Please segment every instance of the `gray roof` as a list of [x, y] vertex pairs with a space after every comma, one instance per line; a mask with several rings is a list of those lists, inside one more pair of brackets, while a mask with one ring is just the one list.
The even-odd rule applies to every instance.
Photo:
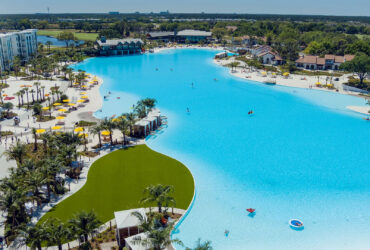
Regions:
[[147, 33], [151, 36], [149, 37], [154, 37], [152, 38], [157, 37], [170, 36], [174, 36], [174, 32], [162, 31], [164, 32], [151, 32]]
[[128, 44], [133, 42], [136, 43], [141, 43], [142, 45], [143, 41], [141, 39], [127, 38], [124, 39], [116, 39], [108, 40], [107, 38], [106, 42], [102, 42], [101, 40], [97, 40], [97, 42], [100, 46], [104, 45], [109, 46], [117, 46], [119, 42], [123, 44], [128, 43]]
[[203, 31], [197, 30], [192, 30], [188, 29], [190, 30], [185, 30], [179, 31], [177, 35], [180, 36], [212, 36], [212, 32]]

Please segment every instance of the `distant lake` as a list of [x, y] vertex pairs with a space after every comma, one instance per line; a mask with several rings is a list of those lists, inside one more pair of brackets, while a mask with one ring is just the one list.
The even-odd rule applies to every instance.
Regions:
[[[37, 37], [37, 41], [43, 44], [46, 44], [47, 40], [48, 41], [52, 42], [52, 46], [62, 47], [66, 46], [65, 42], [57, 39], [57, 38], [49, 36], [39, 35]], [[78, 44], [84, 44], [84, 41], [79, 39]], [[75, 42], [70, 42], [70, 44], [74, 43]]]

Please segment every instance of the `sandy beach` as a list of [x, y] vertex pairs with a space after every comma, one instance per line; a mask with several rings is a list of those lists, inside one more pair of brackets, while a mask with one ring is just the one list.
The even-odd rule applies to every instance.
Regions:
[[[346, 74], [340, 77], [338, 77], [338, 81], [333, 81], [333, 88], [329, 88], [325, 87], [326, 83], [326, 76], [307, 76], [291, 74], [288, 76], [274, 75], [270, 72], [263, 72], [263, 70], [249, 70], [245, 63], [238, 61], [240, 64], [236, 69], [232, 70], [230, 68], [229, 73], [233, 76], [258, 82], [263, 83], [272, 82], [278, 85], [299, 88], [314, 89], [324, 91], [333, 92], [337, 92], [337, 93], [355, 96], [367, 99], [363, 96], [359, 95], [359, 92], [348, 91], [343, 88], [343, 84], [347, 82], [349, 76], [352, 76], [352, 74]], [[367, 115], [369, 115], [370, 106], [348, 106], [347, 108], [353, 111]], [[213, 59], [214, 63], [220, 66], [227, 67], [227, 65], [235, 61], [235, 58], [231, 58], [229, 59], [219, 60]], [[317, 81], [321, 83], [321, 87], [316, 86]]]

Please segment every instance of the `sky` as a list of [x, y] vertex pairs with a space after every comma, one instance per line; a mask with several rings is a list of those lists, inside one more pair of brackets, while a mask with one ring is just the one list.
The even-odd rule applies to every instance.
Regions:
[[370, 10], [370, 0], [103, 0], [7, 0], [0, 0], [0, 14], [38, 13], [47, 11], [47, 7], [50, 7], [50, 13], [103, 13], [111, 11], [117, 11], [125, 13], [136, 12], [156, 12], [168, 10], [175, 13], [198, 13], [202, 12], [209, 13], [241, 13], [258, 14], [262, 13], [267, 14], [303, 14], [326, 15], [365, 16], [369, 16]]

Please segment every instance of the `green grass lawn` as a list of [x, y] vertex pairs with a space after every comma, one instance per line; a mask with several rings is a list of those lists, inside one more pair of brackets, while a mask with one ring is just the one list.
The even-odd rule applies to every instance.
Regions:
[[175, 190], [173, 195], [176, 201], [176, 207], [186, 209], [192, 200], [194, 189], [194, 180], [189, 170], [181, 163], [171, 158], [156, 152], [150, 149], [145, 145], [141, 145], [126, 149], [115, 151], [101, 158], [94, 163], [89, 170], [87, 182], [80, 190], [57, 205], [50, 211], [41, 218], [40, 223], [51, 217], [56, 217], [63, 221], [67, 221], [76, 213], [82, 210], [88, 211], [94, 210], [102, 222], [106, 222], [114, 218], [114, 212], [133, 208], [144, 207], [138, 202], [142, 199], [144, 188], [151, 184], [173, 185]]
[[38, 30], [37, 33], [38, 35], [42, 35], [56, 37], [58, 36], [58, 34], [64, 31], [69, 31], [73, 32], [77, 39], [80, 40], [90, 41], [94, 41], [97, 39], [98, 35], [98, 33], [92, 33], [94, 32], [89, 33], [83, 32], [78, 32], [77, 30], [69, 29], [64, 30], [58, 29], [54, 29], [56, 30]]

